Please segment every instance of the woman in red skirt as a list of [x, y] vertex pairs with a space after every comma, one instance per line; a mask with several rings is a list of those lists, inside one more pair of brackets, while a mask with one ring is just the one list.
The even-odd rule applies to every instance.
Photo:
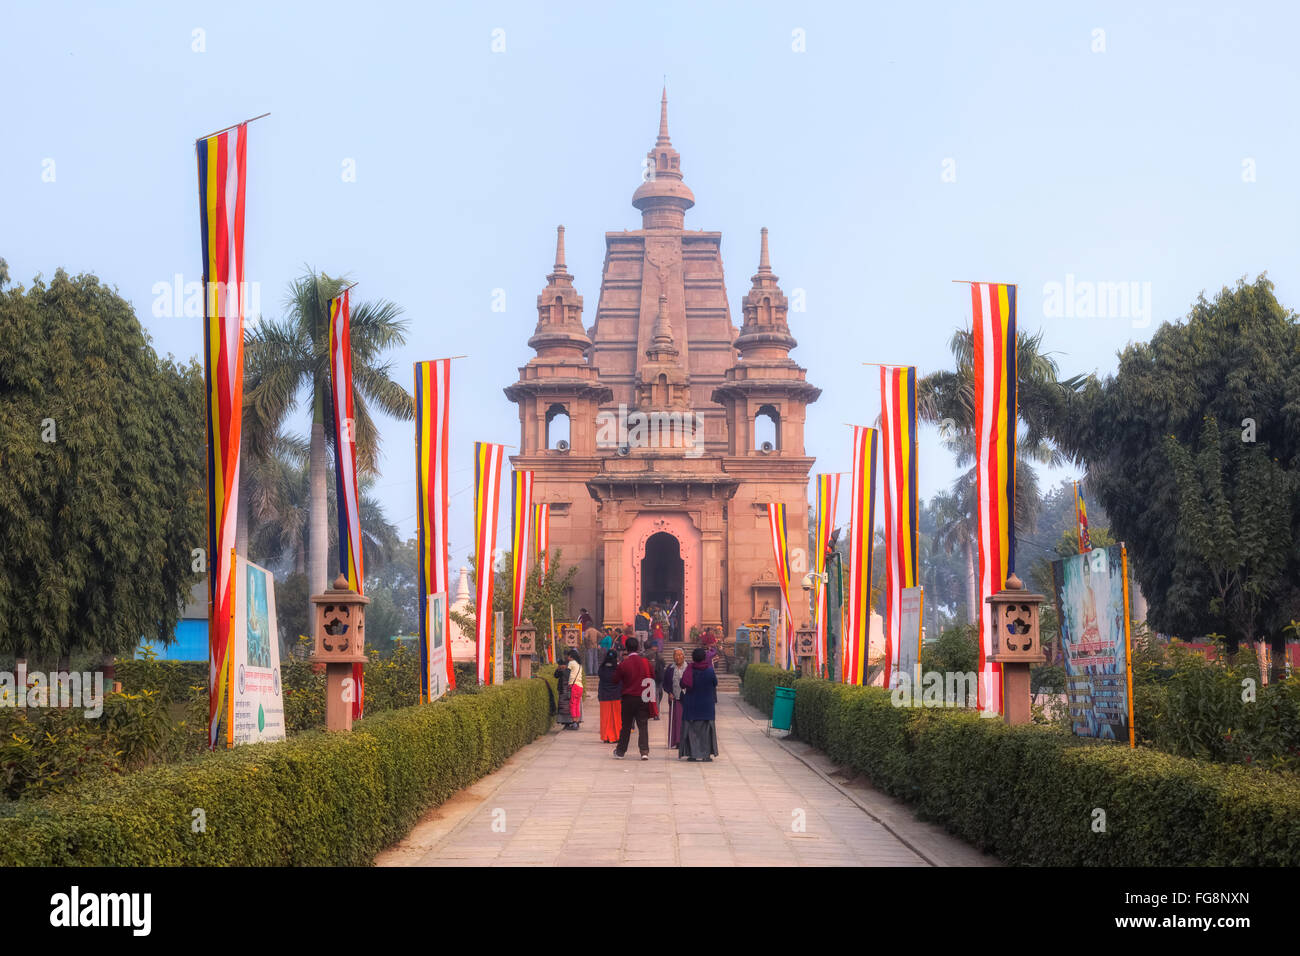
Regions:
[[598, 673], [598, 697], [600, 712], [600, 720], [601, 742], [617, 743], [621, 732], [621, 682], [616, 675], [619, 654], [611, 648], [606, 654]]

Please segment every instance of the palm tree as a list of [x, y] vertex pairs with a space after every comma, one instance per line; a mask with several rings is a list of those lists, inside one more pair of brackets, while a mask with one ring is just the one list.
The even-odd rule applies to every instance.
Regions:
[[[346, 281], [309, 270], [290, 284], [285, 301], [285, 318], [261, 324], [246, 336], [245, 407], [244, 423], [245, 445], [250, 461], [273, 458], [273, 445], [288, 414], [296, 408], [301, 388], [308, 386], [313, 413], [308, 453], [308, 490], [309, 512], [306, 561], [309, 593], [318, 593], [327, 586], [330, 531], [328, 519], [329, 467], [327, 447], [333, 444], [334, 422], [329, 393], [329, 302], [346, 286]], [[383, 362], [383, 352], [404, 342], [407, 324], [399, 319], [402, 309], [388, 300], [354, 306], [350, 318], [358, 474], [375, 475], [380, 442], [371, 407], [403, 421], [413, 418], [412, 395], [390, 377], [392, 362]]]

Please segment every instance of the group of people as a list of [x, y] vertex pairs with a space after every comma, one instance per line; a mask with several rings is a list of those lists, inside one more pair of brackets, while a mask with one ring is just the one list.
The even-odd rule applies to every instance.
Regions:
[[716, 727], [717, 676], [712, 664], [717, 655], [716, 640], [694, 650], [689, 662], [682, 647], [673, 648], [671, 661], [664, 661], [662, 641], [652, 637], [646, 642], [635, 634], [602, 634], [592, 626], [584, 630], [583, 654], [571, 647], [555, 673], [560, 689], [557, 719], [566, 729], [579, 729], [585, 688], [582, 655], [586, 654], [589, 666], [585, 672], [597, 674], [601, 742], [616, 743], [614, 757], [624, 758], [630, 745], [632, 728], [636, 727], [640, 759], [649, 760], [649, 720], [661, 720], [665, 696], [667, 700], [668, 747], [677, 748], [679, 760], [710, 761], [718, 754]]

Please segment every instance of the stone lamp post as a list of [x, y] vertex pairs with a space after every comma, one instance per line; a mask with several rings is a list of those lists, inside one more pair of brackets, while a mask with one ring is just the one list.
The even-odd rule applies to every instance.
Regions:
[[520, 671], [516, 676], [525, 679], [531, 678], [532, 658], [536, 648], [536, 627], [525, 618], [514, 631], [515, 650], [519, 659]]
[[353, 664], [365, 662], [364, 643], [365, 607], [371, 600], [350, 589], [346, 577], [339, 575], [331, 588], [310, 598], [315, 608], [313, 663], [325, 663], [327, 674], [327, 692], [326, 713], [328, 730], [348, 731], [352, 729], [352, 703], [358, 690], [352, 683]]
[[1040, 606], [1045, 596], [1028, 592], [1014, 572], [1007, 578], [1005, 588], [985, 600], [990, 606], [992, 634], [992, 653], [989, 659], [1002, 665], [1004, 721], [1009, 725], [1030, 723], [1031, 717], [1030, 670], [1032, 665], [1046, 662], [1040, 639]]
[[795, 649], [801, 676], [808, 677], [815, 676], [816, 631], [806, 620], [801, 627], [796, 630]]

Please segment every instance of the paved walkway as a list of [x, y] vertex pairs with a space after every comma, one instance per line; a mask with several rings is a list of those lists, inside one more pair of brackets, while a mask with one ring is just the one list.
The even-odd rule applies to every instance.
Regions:
[[588, 693], [583, 727], [575, 732], [555, 730], [514, 755], [501, 769], [478, 782], [426, 816], [401, 843], [380, 855], [376, 865], [462, 866], [473, 865], [858, 865], [877, 866], [992, 865], [996, 862], [933, 826], [916, 821], [906, 807], [860, 783], [843, 781], [825, 758], [804, 745], [765, 736], [766, 723], [735, 694], [722, 694], [718, 707], [719, 757], [709, 764], [681, 761], [666, 746], [667, 720], [650, 721], [651, 760], [637, 760], [635, 734], [626, 760], [612, 759], [613, 746], [599, 741], [595, 694]]

